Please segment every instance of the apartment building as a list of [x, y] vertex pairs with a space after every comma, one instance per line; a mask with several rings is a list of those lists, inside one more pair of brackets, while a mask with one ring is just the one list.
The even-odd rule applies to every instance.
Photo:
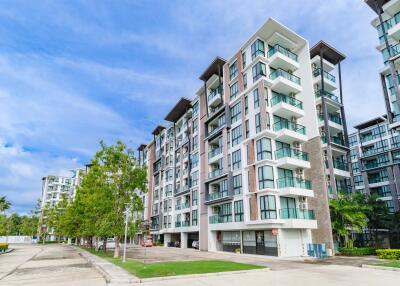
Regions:
[[328, 191], [331, 197], [336, 197], [338, 193], [348, 193], [352, 191], [352, 185], [349, 155], [348, 134], [343, 101], [341, 72], [341, 63], [345, 58], [345, 56], [327, 43], [321, 41], [310, 49], [310, 54], [312, 69], [314, 91], [316, 98], [316, 104], [319, 128], [322, 144], [322, 152], [325, 164], [325, 172]]
[[[62, 200], [64, 195], [66, 196], [67, 200], [72, 201], [76, 194], [76, 189], [80, 182], [80, 174], [86, 170], [85, 168], [79, 168], [70, 170], [71, 176], [59, 176], [51, 175], [42, 178], [42, 184], [41, 207], [41, 216], [40, 218], [43, 222], [44, 209], [47, 207], [54, 207]], [[39, 233], [41, 233], [47, 229], [47, 226], [43, 224], [40, 226]], [[51, 230], [49, 230], [50, 239], [54, 239], [51, 233]]]
[[378, 15], [371, 23], [373, 27], [377, 29], [379, 41], [377, 49], [382, 55], [384, 64], [380, 71], [380, 75], [384, 98], [385, 105], [387, 112], [387, 119], [390, 128], [398, 129], [400, 126], [400, 92], [399, 85], [400, 79], [398, 71], [399, 67], [398, 65], [399, 61], [400, 47], [400, 0], [365, 0], [365, 3]]
[[377, 194], [379, 198], [384, 201], [391, 212], [399, 211], [400, 187], [400, 170], [399, 166], [400, 160], [400, 139], [399, 134], [390, 127], [390, 123], [386, 116], [375, 118], [354, 127], [358, 130], [349, 136], [351, 152], [351, 165], [354, 176], [355, 191], [362, 192], [369, 194]]
[[150, 143], [141, 146], [139, 156], [148, 169], [147, 215], [151, 222], [150, 233], [166, 245], [179, 240], [181, 247], [191, 247], [191, 241], [199, 240], [201, 250], [217, 250], [278, 256], [292, 256], [307, 255], [307, 243], [325, 243], [329, 250], [333, 248], [324, 165], [316, 99], [313, 86], [314, 80], [308, 42], [303, 38], [274, 20], [270, 19], [228, 60], [217, 57], [199, 77], [204, 82], [192, 101], [182, 97], [165, 118], [169, 126], [158, 126], [152, 131], [153, 138]]

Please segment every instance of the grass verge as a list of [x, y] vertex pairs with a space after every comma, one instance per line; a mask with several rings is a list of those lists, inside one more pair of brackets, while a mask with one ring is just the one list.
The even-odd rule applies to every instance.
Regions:
[[222, 260], [209, 260], [166, 262], [148, 263], [145, 265], [140, 261], [129, 259], [124, 264], [120, 258], [116, 259], [111, 257], [113, 256], [108, 253], [100, 252], [90, 249], [85, 249], [89, 252], [103, 258], [124, 269], [130, 273], [140, 278], [146, 278], [170, 276], [195, 274], [214, 273], [219, 272], [261, 269], [266, 267], [257, 265], [239, 263]]
[[400, 261], [392, 261], [394, 262], [389, 262], [381, 264], [370, 264], [376, 266], [391, 267], [396, 268], [400, 268]]

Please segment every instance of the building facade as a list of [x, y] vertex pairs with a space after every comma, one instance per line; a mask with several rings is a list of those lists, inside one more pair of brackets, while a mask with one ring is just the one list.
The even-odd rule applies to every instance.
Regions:
[[400, 37], [400, 0], [365, 0], [366, 4], [378, 15], [371, 23], [377, 30], [379, 41], [377, 49], [382, 55], [384, 64], [380, 71], [380, 75], [384, 98], [385, 105], [387, 112], [387, 122], [389, 123], [389, 127], [397, 129], [400, 127], [400, 93], [399, 84], [400, 80], [399, 75]]
[[199, 77], [204, 82], [192, 101], [182, 97], [165, 118], [169, 125], [156, 127], [152, 132], [153, 138], [150, 143], [139, 147], [139, 158], [148, 168], [148, 192], [144, 200], [147, 205], [145, 217], [151, 222], [150, 233], [166, 245], [177, 242], [183, 247], [192, 247], [191, 241], [199, 241], [200, 249], [214, 251], [218, 250], [279, 256], [292, 256], [307, 255], [307, 243], [325, 243], [329, 249], [333, 249], [328, 203], [328, 195], [318, 118], [316, 98], [314, 94], [315, 75], [313, 76], [309, 45], [306, 40], [274, 20], [270, 19], [228, 60], [217, 57]]
[[400, 170], [399, 166], [400, 160], [400, 139], [399, 134], [390, 127], [390, 123], [386, 117], [378, 117], [363, 123], [356, 126], [357, 131], [349, 136], [351, 152], [351, 166], [353, 171], [355, 188], [356, 192], [363, 192], [367, 194], [376, 194], [380, 199], [384, 201], [391, 212], [399, 211], [400, 187]]

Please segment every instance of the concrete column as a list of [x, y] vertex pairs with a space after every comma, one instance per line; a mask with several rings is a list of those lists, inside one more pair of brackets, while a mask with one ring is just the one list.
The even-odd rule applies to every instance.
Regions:
[[181, 248], [188, 248], [187, 241], [188, 243], [188, 233], [182, 232], [181, 233]]
[[167, 233], [165, 233], [164, 236], [164, 247], [168, 247], [168, 243], [171, 242], [171, 234]]

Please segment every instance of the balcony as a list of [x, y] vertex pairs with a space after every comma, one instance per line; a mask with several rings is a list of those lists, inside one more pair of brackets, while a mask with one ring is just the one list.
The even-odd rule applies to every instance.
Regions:
[[280, 191], [280, 195], [287, 196], [302, 196], [313, 197], [314, 195], [312, 188], [312, 184], [311, 181], [293, 177], [285, 177], [277, 180], [277, 187]]
[[177, 221], [176, 223], [175, 221], [175, 226], [176, 228], [181, 227], [189, 227], [190, 225], [190, 221]]
[[[335, 145], [345, 146], [345, 144], [343, 138], [336, 136], [331, 136], [331, 143], [337, 144]], [[321, 140], [323, 144], [326, 144], [327, 142], [327, 137], [325, 136], [321, 136]]]
[[[333, 129], [333, 133], [338, 133], [343, 132], [343, 130], [342, 121], [340, 116], [336, 114], [328, 113], [328, 123], [327, 121], [328, 126], [332, 131]], [[324, 127], [325, 125], [324, 116], [325, 118], [324, 114], [319, 114], [319, 127]]]
[[298, 219], [311, 220], [315, 220], [315, 215], [313, 210], [302, 209], [290, 208], [283, 208], [285, 209], [280, 209], [280, 219]]
[[365, 165], [365, 170], [369, 170], [378, 168], [385, 167], [388, 165], [389, 161], [384, 161], [380, 162], [376, 161], [368, 161]]
[[328, 99], [334, 102], [335, 103], [341, 104], [340, 103], [340, 101], [338, 97], [332, 93], [326, 91], [318, 90], [315, 93], [315, 95], [317, 99], [321, 97], [322, 96], [323, 96]]
[[225, 114], [217, 119], [215, 123], [210, 123], [208, 124], [208, 128], [207, 137], [210, 137], [216, 134], [220, 131], [221, 131], [223, 127], [224, 127], [226, 122], [225, 118]]
[[289, 148], [282, 148], [275, 151], [275, 158], [277, 161], [277, 166], [283, 168], [289, 169], [304, 168], [311, 168], [310, 163], [308, 157], [308, 153], [304, 152], [300, 150]]
[[209, 223], [212, 224], [227, 223], [232, 222], [232, 215], [227, 215], [223, 216], [219, 215], [213, 215], [209, 217]]
[[300, 78], [282, 69], [276, 69], [276, 70], [272, 72], [269, 76], [269, 77], [272, 81], [272, 89], [279, 93], [284, 94], [297, 93], [302, 91], [301, 82]]
[[230, 199], [231, 197], [231, 195], [229, 195], [227, 190], [223, 190], [225, 191], [219, 191], [207, 194], [206, 199], [206, 203], [217, 202], [222, 201], [226, 199]]
[[208, 179], [212, 179], [223, 175], [223, 169], [216, 169], [208, 173]]
[[386, 21], [386, 22], [390, 28], [387, 31], [388, 36], [392, 38], [397, 41], [399, 41], [400, 39], [400, 14], [398, 13], [393, 17]]
[[298, 118], [304, 116], [303, 103], [302, 101], [296, 99], [296, 98], [281, 94], [274, 92], [272, 92], [273, 96], [271, 101], [272, 107], [272, 113], [275, 115], [282, 117], [294, 117]]
[[285, 119], [281, 119], [273, 124], [273, 129], [276, 133], [277, 131], [277, 136], [276, 140], [282, 141], [291, 144], [296, 141], [301, 142], [305, 142], [307, 141], [306, 130], [305, 126], [289, 121]]
[[188, 202], [184, 202], [186, 203], [179, 204], [175, 206], [175, 210], [181, 210], [185, 209], [190, 208], [190, 203]]
[[[325, 71], [323, 72], [324, 78], [324, 90], [330, 92], [334, 91], [336, 88], [336, 80], [335, 76]], [[321, 74], [321, 69], [319, 68], [317, 68], [313, 70], [314, 82], [319, 84], [320, 87], [321, 85], [320, 81], [321, 82], [322, 81]]]
[[277, 44], [268, 50], [267, 55], [268, 59], [269, 57], [270, 62], [270, 66], [276, 69], [277, 68], [281, 68], [285, 70], [295, 70], [299, 68], [298, 57], [297, 55], [287, 49], [283, 47], [278, 44]]
[[[349, 168], [348, 167], [348, 163], [341, 161], [333, 160], [333, 172], [336, 178], [343, 179], [349, 178], [350, 176]], [[328, 166], [329, 167], [328, 161], [325, 161], [326, 168], [326, 174], [329, 174]]]
[[208, 100], [208, 105], [211, 107], [215, 107], [219, 105], [222, 101], [221, 101], [223, 93], [223, 89], [221, 85], [220, 87], [219, 87], [215, 89], [211, 89], [209, 94], [207, 98]]
[[219, 147], [218, 147], [212, 150], [208, 153], [208, 159], [214, 158], [215, 157], [220, 154], [222, 154], [223, 150], [223, 147], [221, 146]]

